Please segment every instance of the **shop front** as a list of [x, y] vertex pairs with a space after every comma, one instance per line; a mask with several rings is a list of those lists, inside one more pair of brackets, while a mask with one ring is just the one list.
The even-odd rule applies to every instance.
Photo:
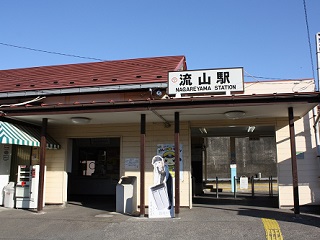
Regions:
[[[5, 193], [3, 190], [9, 183], [19, 190], [19, 184], [26, 182], [27, 177], [27, 173], [22, 172], [21, 169], [27, 166], [28, 172], [32, 172], [32, 166], [39, 166], [40, 162], [40, 146], [41, 130], [32, 125], [8, 119], [7, 122], [0, 121], [0, 173], [0, 190], [1, 188], [0, 201], [1, 205], [4, 205]], [[48, 140], [45, 147], [47, 149], [59, 149], [60, 145], [51, 136], [47, 135]], [[38, 183], [34, 182], [32, 190], [28, 188], [27, 192], [38, 192]], [[14, 201], [18, 201], [19, 191], [16, 190]], [[33, 175], [39, 177], [39, 168], [37, 168], [37, 173]], [[22, 186], [22, 192], [24, 193], [27, 187]], [[31, 181], [33, 178], [27, 180]], [[14, 202], [12, 206], [15, 206]], [[20, 204], [18, 203], [16, 207]]]

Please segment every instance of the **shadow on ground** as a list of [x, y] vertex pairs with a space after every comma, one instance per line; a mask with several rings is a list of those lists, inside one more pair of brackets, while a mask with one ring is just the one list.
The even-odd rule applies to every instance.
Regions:
[[111, 212], [112, 212], [116, 211], [116, 196], [114, 195], [73, 195], [68, 197], [68, 205], [81, 205], [84, 207], [100, 210]]
[[215, 205], [229, 205], [248, 206], [252, 206], [272, 208], [278, 208], [278, 197], [276, 196], [270, 197], [269, 195], [265, 194], [256, 194], [255, 196], [251, 196], [251, 194], [243, 193], [238, 193], [235, 195], [232, 193], [219, 193], [218, 195], [218, 199], [215, 193], [205, 193], [200, 195], [194, 196], [193, 201], [194, 204]]
[[193, 208], [203, 209], [203, 208], [207, 209], [237, 212], [237, 215], [243, 216], [247, 216], [262, 219], [260, 218], [265, 218], [274, 219], [278, 221], [283, 221], [302, 224], [316, 227], [320, 228], [320, 206], [307, 206], [309, 205], [300, 206], [300, 214], [294, 214], [293, 209], [278, 209], [278, 197], [271, 197], [267, 195], [259, 195], [254, 197], [244, 194], [238, 194], [235, 199], [232, 193], [220, 194], [218, 199], [214, 194], [209, 193], [200, 195], [193, 198]]

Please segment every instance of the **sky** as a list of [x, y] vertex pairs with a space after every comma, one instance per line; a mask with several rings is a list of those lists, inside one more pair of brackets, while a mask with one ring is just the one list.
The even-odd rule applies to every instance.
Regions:
[[[86, 0], [12, 0], [0, 2], [0, 70], [9, 69], [91, 62], [102, 60], [117, 60], [150, 57], [181, 55], [186, 56], [188, 70], [221, 68], [244, 67], [245, 81], [259, 81], [263, 80], [317, 78], [316, 47], [315, 36], [320, 30], [320, 0], [305, 0], [308, 19], [308, 26], [305, 19], [304, 0], [157, 0]], [[308, 27], [310, 36], [311, 54], [308, 37]]]

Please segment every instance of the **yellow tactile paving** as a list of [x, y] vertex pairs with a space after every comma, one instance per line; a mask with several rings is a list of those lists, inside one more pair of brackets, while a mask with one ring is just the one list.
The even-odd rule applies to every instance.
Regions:
[[283, 238], [279, 225], [276, 220], [272, 219], [264, 218], [262, 218], [262, 220], [264, 227], [266, 235], [266, 239], [269, 240], [283, 240]]

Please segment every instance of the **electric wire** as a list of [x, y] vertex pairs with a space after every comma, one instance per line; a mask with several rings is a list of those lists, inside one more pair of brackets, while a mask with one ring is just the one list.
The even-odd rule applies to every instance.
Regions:
[[309, 50], [311, 63], [311, 67], [313, 79], [315, 79], [314, 66], [312, 54], [312, 49], [310, 37], [310, 33], [308, 19], [307, 11], [306, 0], [303, 0], [304, 12], [305, 17], [305, 21], [307, 32], [308, 42], [309, 46]]
[[44, 50], [38, 49], [27, 47], [15, 45], [6, 43], [0, 42], [0, 45], [11, 47], [27, 50], [33, 51], [46, 53], [51, 54], [60, 55], [70, 57], [86, 59], [91, 60], [105, 61], [105, 60], [97, 58], [81, 56], [77, 55], [69, 54], [58, 52]]
[[[90, 60], [100, 61], [105, 62], [109, 62], [113, 60], [100, 59], [100, 58], [89, 57], [71, 54], [69, 54], [58, 52], [45, 50], [33, 48], [22, 46], [1, 42], [0, 41], [0, 45], [26, 50], [40, 52], [49, 54], [53, 54], [62, 56], [78, 58]], [[120, 60], [119, 63], [125, 64], [138, 66], [153, 67], [164, 69], [166, 69], [166, 67], [158, 66], [157, 65], [132, 63], [131, 62], [123, 61]]]

